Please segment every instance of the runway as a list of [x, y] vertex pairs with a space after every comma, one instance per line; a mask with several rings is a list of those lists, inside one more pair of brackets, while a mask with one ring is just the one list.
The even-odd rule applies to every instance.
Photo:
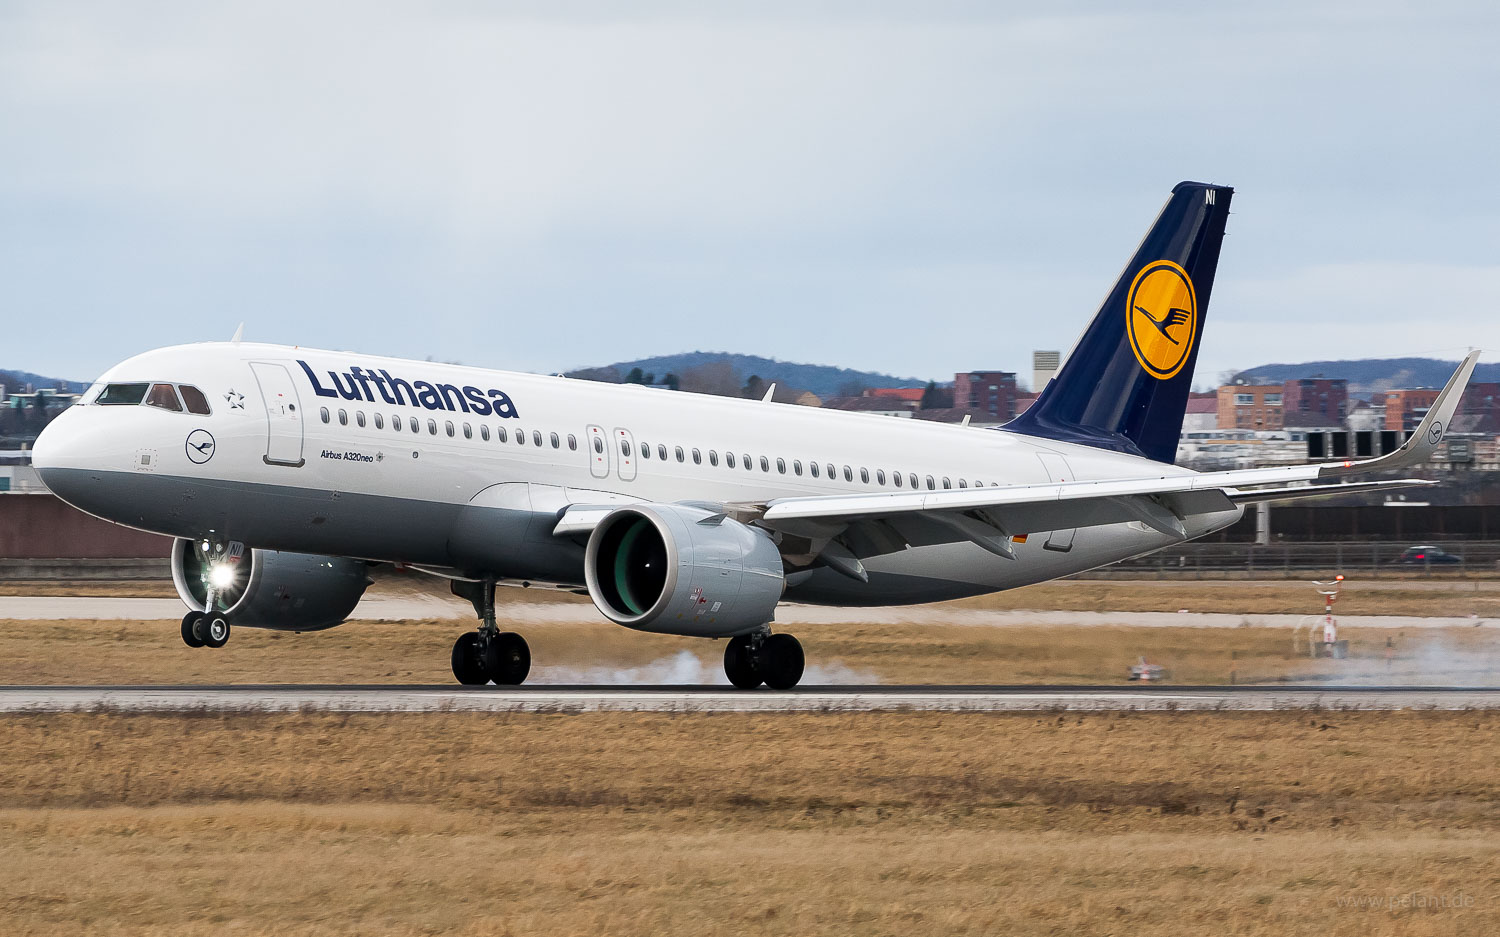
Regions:
[[247, 685], [231, 686], [0, 686], [0, 713], [91, 711], [146, 712], [208, 711], [390, 713], [433, 712], [558, 713], [607, 712], [738, 713], [939, 711], [944, 712], [1055, 712], [1120, 711], [1447, 710], [1500, 709], [1500, 688], [1417, 687], [1209, 686], [1113, 687], [1101, 686], [810, 686], [786, 692], [733, 690], [692, 686], [628, 687], [597, 686], [493, 687], [429, 686]]

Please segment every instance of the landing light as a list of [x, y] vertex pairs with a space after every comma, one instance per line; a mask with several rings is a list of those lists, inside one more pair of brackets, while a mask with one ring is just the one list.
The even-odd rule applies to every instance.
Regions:
[[222, 563], [213, 566], [210, 572], [210, 582], [217, 589], [223, 589], [233, 585], [235, 578], [235, 569], [230, 564]]

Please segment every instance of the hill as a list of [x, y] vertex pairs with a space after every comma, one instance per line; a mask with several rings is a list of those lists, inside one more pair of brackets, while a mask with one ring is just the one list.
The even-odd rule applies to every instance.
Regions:
[[[1395, 388], [1442, 387], [1456, 368], [1458, 362], [1430, 358], [1410, 357], [1385, 359], [1327, 360], [1299, 363], [1280, 363], [1268, 364], [1240, 371], [1236, 377], [1248, 383], [1281, 383], [1287, 380], [1320, 376], [1347, 379], [1350, 393], [1361, 397]], [[1476, 381], [1500, 381], [1500, 364], [1478, 364], [1472, 378]]]
[[8, 393], [24, 392], [26, 385], [30, 384], [37, 388], [55, 388], [63, 385], [69, 392], [80, 393], [88, 388], [89, 384], [85, 382], [67, 381], [23, 371], [0, 370], [0, 384], [4, 385]]
[[855, 393], [866, 387], [925, 387], [928, 380], [831, 366], [788, 362], [756, 356], [719, 352], [696, 352], [651, 357], [569, 372], [570, 376], [598, 380], [622, 380], [636, 367], [660, 380], [669, 373], [685, 379], [695, 374], [707, 376], [711, 372], [724, 381], [741, 385], [753, 376], [788, 387], [802, 388], [823, 397]]

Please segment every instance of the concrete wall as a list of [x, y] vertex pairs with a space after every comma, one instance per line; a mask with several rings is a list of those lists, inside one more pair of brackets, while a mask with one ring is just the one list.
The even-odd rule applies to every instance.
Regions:
[[0, 493], [0, 559], [67, 558], [163, 558], [169, 555], [172, 539], [111, 524], [80, 512], [48, 493]]

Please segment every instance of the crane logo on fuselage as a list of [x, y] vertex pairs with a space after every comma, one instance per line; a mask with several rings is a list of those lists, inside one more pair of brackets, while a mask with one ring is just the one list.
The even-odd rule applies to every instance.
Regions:
[[483, 390], [476, 386], [403, 379], [392, 375], [385, 369], [373, 370], [355, 366], [343, 372], [327, 371], [332, 387], [325, 387], [306, 361], [298, 360], [317, 396], [376, 403], [376, 394], [385, 404], [418, 407], [428, 410], [471, 413], [480, 416], [492, 415], [501, 418], [514, 418], [520, 416], [509, 396], [497, 389]]
[[1126, 302], [1127, 336], [1134, 354], [1142, 368], [1157, 379], [1166, 380], [1178, 375], [1190, 356], [1199, 328], [1195, 291], [1191, 279], [1181, 266], [1169, 260], [1157, 260], [1145, 266], [1137, 275], [1132, 283]]

